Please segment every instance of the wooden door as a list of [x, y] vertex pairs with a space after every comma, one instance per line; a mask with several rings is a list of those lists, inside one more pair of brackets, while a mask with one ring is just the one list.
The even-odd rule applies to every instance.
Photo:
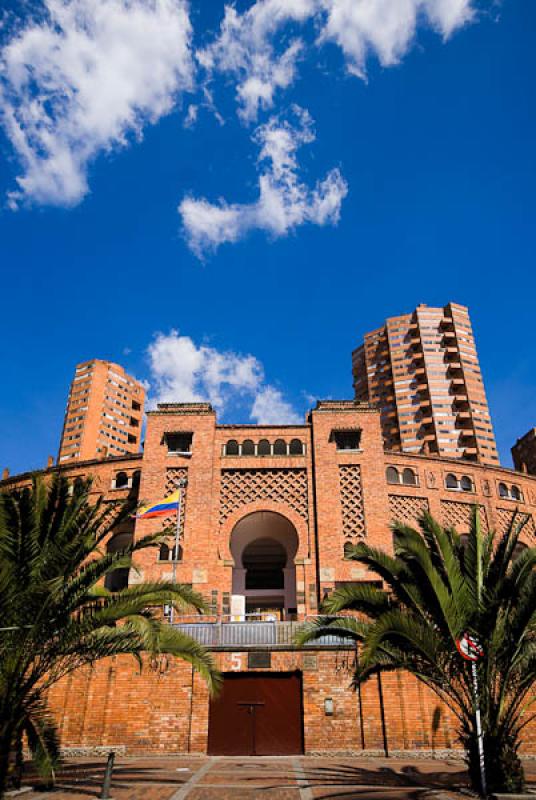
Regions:
[[223, 689], [219, 697], [210, 701], [208, 751], [211, 755], [284, 755], [299, 754], [303, 752], [301, 677], [298, 673], [231, 673], [224, 676]]

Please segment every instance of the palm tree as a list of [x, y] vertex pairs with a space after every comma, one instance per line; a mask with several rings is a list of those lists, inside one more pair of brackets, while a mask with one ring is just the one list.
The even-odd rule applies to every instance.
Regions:
[[47, 690], [71, 671], [106, 657], [127, 654], [134, 656], [141, 664], [143, 653], [169, 653], [187, 661], [203, 676], [212, 692], [217, 689], [220, 679], [210, 654], [192, 639], [161, 620], [157, 611], [166, 603], [180, 611], [186, 609], [205, 610], [202, 597], [185, 585], [163, 582], [141, 583], [116, 592], [107, 591], [102, 581], [115, 570], [129, 567], [133, 552], [157, 545], [167, 530], [124, 546], [120, 552], [103, 552], [106, 540], [118, 525], [127, 520], [133, 511], [131, 504], [89, 500], [90, 482], [80, 482], [71, 490], [65, 477], [55, 474], [49, 482], [37, 477], [29, 490], [0, 494], [0, 798], [5, 788], [10, 757], [25, 735], [36, 762], [52, 781], [59, 751], [57, 731], [46, 704]]
[[[297, 638], [300, 644], [330, 633], [355, 641], [360, 651], [354, 679], [356, 687], [382, 671], [406, 670], [433, 690], [457, 718], [459, 738], [465, 750], [472, 787], [481, 791], [475, 712], [476, 705], [469, 663], [457, 652], [456, 643], [466, 631], [478, 639], [485, 653], [477, 664], [488, 791], [521, 791], [524, 785], [524, 773], [518, 752], [524, 727], [535, 717], [529, 713], [536, 671], [536, 547], [520, 547], [519, 536], [527, 515], [516, 514], [508, 531], [500, 537], [482, 533], [479, 512], [475, 506], [469, 535], [461, 538], [453, 528], [444, 528], [427, 513], [419, 519], [420, 532], [397, 521], [393, 524], [394, 556], [363, 543], [354, 547], [350, 557], [364, 565], [381, 579], [383, 587], [357, 583], [335, 590], [322, 605], [327, 616], [305, 626]], [[334, 617], [344, 611], [348, 615]]]

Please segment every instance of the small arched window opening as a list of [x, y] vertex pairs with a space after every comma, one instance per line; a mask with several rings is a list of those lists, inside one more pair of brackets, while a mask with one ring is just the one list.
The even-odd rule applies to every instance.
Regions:
[[522, 500], [522, 495], [520, 490], [516, 485], [512, 485], [511, 488], [510, 494], [511, 498], [520, 501]]
[[[105, 588], [112, 592], [122, 591], [128, 587], [129, 567], [119, 567], [106, 575], [105, 582]], [[117, 532], [108, 542], [106, 548], [108, 554], [119, 553], [124, 553], [132, 544], [132, 534], [127, 532]]]
[[239, 448], [238, 441], [232, 439], [227, 442], [225, 451], [227, 456], [232, 456], [239, 455]]
[[468, 492], [472, 492], [474, 491], [472, 479], [469, 476], [463, 475], [460, 481], [460, 487], [463, 491]]
[[386, 471], [386, 475], [387, 483], [392, 484], [397, 484], [400, 482], [400, 478], [398, 470], [395, 467], [389, 466]]
[[171, 549], [170, 554], [170, 560], [173, 561], [181, 561], [183, 557], [183, 550], [181, 545], [177, 545], [175, 548], [175, 546]]
[[115, 488], [119, 489], [128, 487], [128, 476], [126, 472], [122, 471], [116, 474], [115, 481]]
[[417, 485], [417, 481], [415, 472], [409, 468], [404, 468], [402, 475], [402, 482], [404, 485], [415, 486]]
[[287, 455], [287, 445], [284, 439], [277, 439], [274, 444], [274, 455]]
[[515, 546], [512, 553], [512, 560], [514, 560], [521, 556], [527, 549], [528, 551], [528, 546], [522, 542], [518, 541]]
[[162, 543], [160, 546], [159, 553], [159, 561], [168, 561], [170, 556], [170, 551], [169, 547], [166, 543]]
[[258, 448], [258, 455], [262, 456], [271, 455], [271, 448], [270, 443], [267, 439], [263, 439], [259, 441]]
[[303, 455], [304, 447], [302, 441], [298, 439], [292, 439], [290, 443], [289, 450], [290, 455]]
[[141, 475], [141, 471], [139, 470], [135, 470], [132, 476], [132, 488], [134, 489], [138, 489], [140, 484]]
[[255, 454], [255, 446], [253, 441], [247, 438], [242, 444], [242, 456], [250, 456]]
[[354, 551], [354, 546], [350, 542], [346, 542], [343, 549], [344, 555], [344, 559], [350, 560]]
[[499, 483], [498, 488], [499, 496], [504, 498], [508, 498], [509, 497], [509, 493], [508, 488], [505, 483], [500, 482], [502, 483]]
[[450, 473], [446, 475], [445, 484], [445, 485], [447, 489], [459, 489], [458, 480], [457, 478], [454, 474]]

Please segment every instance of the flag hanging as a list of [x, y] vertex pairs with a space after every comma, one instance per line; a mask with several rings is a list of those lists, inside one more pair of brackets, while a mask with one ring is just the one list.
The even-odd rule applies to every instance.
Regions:
[[180, 490], [177, 490], [157, 503], [139, 509], [136, 515], [136, 519], [147, 519], [160, 517], [169, 515], [169, 513], [178, 510], [180, 501]]

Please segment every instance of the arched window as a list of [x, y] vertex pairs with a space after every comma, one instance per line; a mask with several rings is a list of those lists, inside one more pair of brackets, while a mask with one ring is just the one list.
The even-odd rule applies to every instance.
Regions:
[[119, 489], [120, 488], [126, 488], [128, 485], [128, 476], [126, 472], [122, 471], [116, 474], [115, 481], [115, 488]]
[[457, 478], [454, 474], [450, 473], [446, 475], [445, 481], [445, 485], [447, 489], [458, 489], [459, 487]]
[[468, 492], [472, 492], [474, 491], [473, 486], [473, 482], [472, 480], [469, 476], [463, 475], [460, 481], [460, 487], [463, 491]]
[[304, 451], [304, 447], [302, 441], [298, 439], [292, 439], [290, 443], [289, 450], [290, 455], [303, 455]]
[[[109, 591], [116, 592], [128, 588], [129, 567], [120, 567], [108, 573], [105, 579], [105, 586]], [[122, 531], [114, 534], [108, 542], [106, 548], [108, 554], [117, 553], [124, 553], [132, 544], [132, 534], [126, 531]]]
[[284, 439], [277, 439], [274, 444], [274, 455], [287, 455], [287, 445]]
[[520, 490], [516, 485], [512, 485], [511, 488], [510, 494], [511, 498], [520, 501], [522, 500], [522, 495]]
[[141, 470], [137, 470], [133, 472], [132, 477], [132, 488], [134, 489], [138, 489], [140, 484], [141, 474]]
[[255, 455], [255, 446], [253, 441], [247, 438], [242, 444], [242, 455], [245, 456]]
[[171, 561], [181, 561], [183, 556], [183, 553], [182, 546], [180, 545], [175, 546], [170, 550], [169, 557]]
[[498, 490], [499, 496], [503, 498], [507, 498], [509, 497], [509, 493], [508, 488], [505, 483], [500, 482], [498, 486]]
[[166, 543], [162, 543], [160, 546], [159, 553], [159, 561], [168, 561], [170, 556], [170, 551], [169, 547]]
[[513, 550], [512, 556], [512, 560], [513, 560], [521, 556], [528, 548], [528, 546], [522, 542], [518, 541], [515, 546]]
[[237, 441], [232, 439], [227, 442], [225, 451], [227, 456], [234, 456], [239, 454], [239, 446]]
[[386, 471], [386, 475], [387, 483], [392, 484], [398, 484], [400, 481], [399, 472], [395, 467], [389, 466]]
[[271, 454], [271, 448], [270, 443], [267, 439], [263, 439], [259, 441], [257, 451], [259, 456], [265, 456]]
[[402, 483], [405, 485], [416, 486], [417, 484], [416, 474], [413, 470], [409, 468], [404, 468], [402, 475]]
[[346, 542], [343, 549], [344, 553], [344, 559], [351, 559], [353, 551], [354, 551], [354, 546], [350, 542]]

